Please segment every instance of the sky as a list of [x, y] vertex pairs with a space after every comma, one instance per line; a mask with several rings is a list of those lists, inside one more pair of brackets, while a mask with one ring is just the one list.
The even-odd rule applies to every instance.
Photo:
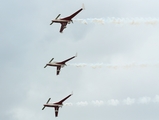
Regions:
[[[94, 120], [157, 120], [159, 119], [159, 86], [159, 58], [158, 54], [159, 48], [159, 17], [158, 13], [159, 7], [159, 2], [156, 0], [104, 0], [82, 1], [78, 0], [74, 1], [68, 0], [67, 2], [62, 0], [58, 1], [48, 0], [42, 1], [32, 0], [22, 1], [18, 0], [10, 1], [1, 0], [0, 15], [1, 13], [0, 26], [0, 57], [0, 90], [1, 100], [0, 119], [3, 120], [49, 120], [56, 119], [60, 120], [67, 119], [85, 120], [89, 119]], [[85, 9], [75, 16], [73, 24], [68, 24], [64, 32], [59, 34], [60, 24], [54, 24], [50, 27], [51, 20], [55, 18], [59, 14], [63, 17], [70, 15], [81, 8], [84, 2]], [[66, 59], [75, 55], [77, 52], [78, 56], [67, 63], [67, 66], [61, 69], [60, 75], [56, 76], [56, 68], [51, 67], [43, 68], [52, 57], [56, 61], [61, 61]], [[59, 116], [55, 119], [54, 108], [46, 108], [43, 112], [41, 109], [48, 99], [51, 98], [50, 102], [57, 102], [73, 92], [73, 95], [64, 102], [64, 106], [59, 109]]]

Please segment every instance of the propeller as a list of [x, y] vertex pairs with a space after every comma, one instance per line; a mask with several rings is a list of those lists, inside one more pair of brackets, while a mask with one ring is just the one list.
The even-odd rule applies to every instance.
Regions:
[[[50, 97], [46, 103], [47, 105], [51, 99]], [[45, 109], [45, 105], [42, 109], [43, 111]]]

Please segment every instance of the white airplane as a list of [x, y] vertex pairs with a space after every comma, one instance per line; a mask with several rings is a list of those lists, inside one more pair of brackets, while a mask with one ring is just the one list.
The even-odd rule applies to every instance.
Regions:
[[73, 22], [72, 18], [76, 16], [78, 13], [84, 9], [84, 5], [83, 3], [83, 7], [71, 15], [67, 17], [58, 19], [58, 18], [61, 14], [58, 15], [55, 19], [51, 21], [50, 25], [51, 25], [55, 22], [56, 23], [61, 23], [60, 33], [62, 33], [64, 29], [65, 29], [67, 24], [70, 24], [70, 22], [74, 23]]
[[76, 57], [77, 57], [77, 53], [76, 55], [72, 57], [61, 62], [53, 62], [51, 61], [55, 58], [53, 58], [48, 62], [50, 63], [48, 63], [43, 67], [46, 68], [48, 66], [53, 66], [57, 67], [57, 73], [55, 74], [59, 75], [61, 67], [62, 67], [66, 66], [66, 62]]
[[58, 115], [59, 107], [62, 107], [63, 106], [63, 102], [71, 96], [73, 94], [71, 94], [69, 95], [63, 99], [58, 102], [54, 103], [49, 103], [49, 102], [51, 98], [49, 98], [47, 102], [45, 102], [47, 103], [42, 106], [45, 106], [41, 109], [44, 110], [46, 106], [47, 107], [54, 107], [55, 109], [55, 117], [59, 116]]

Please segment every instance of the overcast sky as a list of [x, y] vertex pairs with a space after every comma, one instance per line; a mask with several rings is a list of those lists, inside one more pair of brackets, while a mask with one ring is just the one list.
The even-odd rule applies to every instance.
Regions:
[[[78, 0], [74, 1], [69, 0], [65, 1], [61, 0], [56, 1], [50, 0], [41, 1], [35, 0], [29, 0], [25, 1], [17, 0], [11, 1], [1, 0], [0, 15], [1, 15], [0, 24], [0, 87], [1, 102], [0, 117], [1, 120], [50, 120], [55, 119], [62, 120], [66, 119], [75, 120], [127, 120], [159, 120], [159, 33], [159, 2], [156, 0], [103, 0], [82, 1]], [[50, 26], [51, 20], [59, 14], [64, 17], [73, 13], [82, 7], [83, 2], [86, 9], [82, 11], [76, 16], [73, 24], [68, 24], [63, 33], [59, 33], [60, 25], [56, 23]], [[42, 111], [43, 104], [51, 97], [51, 102], [56, 102], [62, 99], [71, 93], [73, 91], [73, 95], [65, 101], [65, 105], [59, 109], [59, 114], [58, 118], [54, 118], [54, 109], [48, 108]], [[56, 61], [62, 61], [78, 53], [77, 57], [68, 62], [66, 67], [62, 68], [59, 76], [56, 76], [56, 67], [48, 67], [44, 69], [45, 64], [52, 58]]]

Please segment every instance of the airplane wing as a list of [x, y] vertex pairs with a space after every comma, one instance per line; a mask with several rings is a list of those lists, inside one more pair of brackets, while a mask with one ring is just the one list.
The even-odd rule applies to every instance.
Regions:
[[57, 75], [59, 75], [61, 67], [62, 66], [57, 66]]
[[66, 62], [76, 57], [77, 56], [74, 56], [61, 62], [58, 63], [62, 63], [65, 64], [65, 62]]
[[84, 9], [82, 8], [80, 9], [71, 15], [67, 17], [61, 19], [64, 20], [70, 20], [74, 17], [81, 11]]
[[60, 32], [61, 34], [66, 27], [67, 23], [67, 22], [62, 22], [61, 25]]
[[55, 117], [59, 117], [58, 116], [59, 107], [57, 105], [55, 108]]
[[60, 101], [58, 103], [62, 104], [65, 100], [69, 98], [72, 94], [69, 95]]

